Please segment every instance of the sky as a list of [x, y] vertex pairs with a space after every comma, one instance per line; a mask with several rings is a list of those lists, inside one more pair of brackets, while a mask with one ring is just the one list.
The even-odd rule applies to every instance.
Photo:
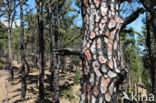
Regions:
[[[132, 27], [133, 27], [135, 31], [140, 32], [141, 32], [142, 28], [143, 25], [142, 20], [145, 15], [143, 14], [139, 16], [135, 21], [128, 25], [127, 24], [127, 28]], [[139, 5], [140, 7], [140, 5], [136, 3], [130, 4], [126, 2], [127, 3], [122, 4], [121, 7], [122, 9], [123, 7], [123, 10], [128, 8], [126, 7], [130, 8], [129, 12], [128, 10], [123, 13], [120, 14], [125, 18], [125, 17], [130, 15], [131, 13], [132, 12], [136, 10]], [[36, 5], [35, 0], [28, 0], [28, 4], [31, 6], [27, 7], [25, 5], [24, 9], [26, 10], [27, 8], [31, 9], [35, 8]], [[74, 20], [74, 23], [78, 25], [78, 26], [82, 26], [82, 21], [81, 14], [77, 15], [79, 16]], [[16, 14], [19, 19], [20, 14], [20, 10], [19, 7], [15, 10], [17, 10], [17, 14]], [[79, 8], [75, 5], [74, 4], [74, 3], [70, 6], [76, 8], [78, 10], [80, 10], [80, 8]], [[20, 20], [18, 19], [15, 21], [18, 26], [20, 24]], [[4, 22], [4, 18], [1, 18], [1, 22], [2, 20], [5, 24], [6, 26], [7, 24], [8, 23]], [[36, 9], [34, 9], [33, 12], [36, 12]], [[14, 28], [14, 25], [13, 26]]]
[[[121, 13], [122, 17], [124, 18], [128, 16], [137, 9], [138, 5], [140, 8], [140, 6], [142, 7], [140, 4], [136, 3], [130, 4], [127, 2], [125, 2], [125, 3], [121, 5], [121, 8], [125, 11]], [[127, 28], [132, 27], [133, 27], [134, 30], [140, 33], [141, 33], [142, 29], [143, 23], [142, 21], [145, 16], [145, 14], [140, 14], [140, 16], [134, 21], [128, 25], [127, 24]], [[36, 6], [35, 8], [36, 5], [35, 0], [28, 0], [29, 7], [24, 6], [23, 9], [25, 10], [29, 9], [33, 9], [33, 12], [36, 13], [36, 8], [35, 10]], [[81, 27], [82, 25], [82, 18], [80, 13], [78, 16], [74, 21], [75, 24], [77, 24], [77, 26]], [[81, 11], [79, 7], [78, 7], [73, 3], [72, 2], [71, 7], [72, 7], [80, 11]], [[20, 10], [19, 5], [17, 9], [16, 8], [17, 12], [17, 18], [19, 18], [20, 14]], [[4, 18], [0, 18], [0, 22], [1, 20], [7, 27], [7, 21], [6, 23]], [[14, 22], [16, 22], [16, 24], [20, 26], [20, 20], [18, 19]], [[145, 48], [143, 46], [139, 46], [139, 47], [142, 52]], [[15, 27], [15, 23], [13, 23], [13, 28]], [[137, 40], [137, 34], [136, 36], [135, 34], [135, 39]], [[77, 0], [73, 0], [74, 2]], [[137, 42], [136, 40], [136, 45], [137, 43]], [[71, 12], [70, 15], [72, 14]], [[130, 9], [127, 9], [128, 8]]]
[[[143, 26], [142, 20], [144, 16], [145, 15], [140, 15], [139, 18], [138, 18], [133, 22], [129, 25], [126, 27], [130, 27], [130, 26], [134, 28], [134, 30], [140, 32], [141, 31], [141, 27]], [[121, 5], [121, 8], [125, 8], [126, 9], [129, 5], [129, 9], [130, 7], [134, 12], [136, 10], [137, 6], [140, 6], [137, 4], [136, 3], [131, 5], [127, 3], [123, 3], [125, 4]], [[30, 9], [35, 8], [36, 4], [35, 1], [36, 0], [28, 0], [28, 4], [31, 6], [27, 7], [23, 7], [25, 8], [23, 9], [32, 8]], [[74, 24], [75, 22], [78, 26], [82, 26], [82, 20], [81, 15], [80, 13], [76, 19], [75, 18]], [[120, 14], [124, 17], [127, 17], [124, 15], [128, 15], [132, 12], [127, 11], [126, 13]], [[19, 18], [20, 13], [19, 15], [20, 11], [19, 7], [15, 10], [17, 10], [17, 14], [16, 14]], [[76, 6], [74, 4], [74, 2], [71, 6], [77, 9], [77, 10], [81, 10]], [[16, 20], [16, 22], [19, 26], [20, 21], [18, 20]], [[4, 21], [4, 18], [1, 18], [2, 21]], [[34, 9], [33, 12], [36, 12], [36, 10]], [[6, 23], [5, 23], [6, 25], [8, 24]]]

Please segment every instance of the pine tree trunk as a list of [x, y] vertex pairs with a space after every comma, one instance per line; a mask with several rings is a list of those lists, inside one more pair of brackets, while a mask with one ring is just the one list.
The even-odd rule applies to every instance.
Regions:
[[153, 92], [156, 97], [156, 63], [155, 65], [156, 61], [156, 57], [154, 56], [152, 56], [155, 55], [156, 55], [156, 16], [154, 16], [152, 21], [152, 25], [153, 31], [152, 30], [153, 34], [153, 35], [155, 39], [155, 41], [153, 45], [154, 46], [152, 52], [153, 50], [152, 54], [154, 54], [152, 55], [151, 56], [151, 60], [152, 58], [151, 63], [153, 64], [151, 64], [153, 69], [152, 73], [153, 83], [153, 89], [154, 87]]
[[21, 99], [24, 100], [25, 99], [26, 91], [26, 81], [25, 66], [25, 50], [24, 46], [25, 48], [24, 44], [25, 46], [24, 39], [24, 28], [23, 13], [23, 0], [19, 0], [20, 6], [20, 14], [21, 28], [20, 35], [21, 33]]
[[80, 103], [103, 103], [107, 102], [112, 103], [118, 103], [117, 99], [117, 95], [118, 85], [117, 86], [118, 75], [121, 71], [123, 65], [122, 60], [121, 44], [120, 41], [119, 34], [123, 21], [120, 17], [118, 12], [119, 8], [119, 3], [115, 0], [83, 0], [82, 6], [83, 28], [83, 46], [82, 51], [85, 55], [86, 58], [83, 62], [83, 76], [81, 86], [82, 87], [81, 94], [81, 98]]
[[35, 55], [34, 53], [35, 57], [35, 68], [38, 68], [38, 56], [37, 52], [38, 50], [36, 46], [35, 48]]
[[[53, 85], [55, 93], [55, 98], [54, 96], [55, 100], [55, 103], [60, 103], [59, 98], [59, 75], [58, 60], [58, 55], [57, 57], [56, 53], [53, 53], [53, 58], [54, 56], [53, 63], [54, 69], [54, 73], [53, 77], [54, 75], [53, 79], [54, 77]], [[54, 33], [55, 34], [52, 34], [56, 36], [52, 36], [53, 41], [52, 45], [54, 46], [51, 46], [55, 49], [57, 49], [57, 44], [58, 42], [56, 38], [58, 38], [59, 32], [59, 28], [58, 30], [58, 34]], [[57, 23], [59, 23], [58, 14], [58, 10], [59, 0], [56, 0], [56, 11]], [[58, 25], [59, 27], [59, 24]]]
[[54, 52], [54, 49], [57, 49], [57, 45], [56, 34], [54, 31], [54, 29], [52, 19], [52, 8], [50, 0], [48, 0], [48, 4], [49, 14], [49, 20], [50, 20], [49, 24], [50, 28], [51, 42], [51, 61], [50, 59], [51, 63], [50, 62], [51, 66], [51, 84], [50, 82], [51, 86], [51, 90], [53, 90], [54, 88], [55, 94], [55, 101], [56, 103], [59, 102], [59, 97], [58, 99], [59, 93], [59, 88], [56, 88], [59, 86], [58, 81], [58, 70], [57, 66], [58, 62], [58, 58], [56, 54], [56, 52]]
[[10, 21], [10, 17], [8, 15], [8, 46], [9, 60], [9, 79], [7, 80], [12, 81], [14, 77], [14, 74], [12, 66], [12, 56], [11, 43], [11, 30]]
[[[153, 18], [151, 17], [150, 16], [147, 12], [146, 14], [146, 26], [147, 34], [146, 41], [146, 45], [148, 49], [148, 54], [150, 62], [149, 69], [150, 67], [151, 80], [152, 86], [151, 90], [154, 95], [155, 93], [155, 66], [154, 59], [153, 54], [154, 56], [153, 52], [155, 48], [153, 48], [151, 38], [152, 35], [151, 34], [150, 28], [152, 23], [152, 28], [154, 29], [153, 22], [154, 22]], [[154, 30], [153, 31], [153, 36], [156, 36], [154, 34]]]
[[37, 11], [38, 25], [38, 33], [39, 47], [39, 57], [40, 61], [39, 74], [39, 99], [41, 103], [44, 102], [44, 40], [43, 33], [44, 29], [43, 22], [43, 1], [45, 0], [37, 0]]

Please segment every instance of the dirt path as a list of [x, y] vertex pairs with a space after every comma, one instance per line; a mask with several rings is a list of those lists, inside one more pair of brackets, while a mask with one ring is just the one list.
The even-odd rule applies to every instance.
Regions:
[[[8, 71], [4, 70], [0, 70], [0, 103], [38, 103], [36, 102], [38, 95], [38, 90], [36, 86], [36, 83], [35, 82], [31, 84], [30, 81], [27, 81], [28, 84], [27, 89], [26, 100], [25, 102], [21, 102], [20, 99], [20, 90], [21, 86], [20, 82], [19, 73], [17, 72], [15, 72], [15, 77], [14, 81], [10, 82], [9, 83], [7, 79], [8, 77]], [[70, 90], [66, 89], [64, 91], [63, 95], [71, 96], [67, 98], [66, 99], [66, 96], [61, 97], [60, 102], [61, 103], [78, 103], [79, 99], [78, 93], [79, 89], [79, 85], [73, 85]], [[64, 82], [71, 84], [70, 83], [68, 80], [70, 78], [65, 77], [60, 79], [60, 85], [65, 85]], [[32, 78], [32, 79], [32, 82], [34, 78], [33, 78], [31, 77], [35, 77], [36, 77], [37, 73], [36, 71], [32, 73], [30, 73], [31, 79]], [[46, 99], [51, 100], [52, 98], [48, 96], [47, 95]], [[70, 101], [68, 98], [71, 98]], [[47, 85], [46, 83], [45, 85]]]
[[[21, 86], [19, 80], [18, 78], [17, 80], [18, 76], [16, 72], [15, 74], [15, 81], [9, 82], [8, 82], [7, 78], [8, 80], [8, 71], [4, 70], [0, 70], [0, 103], [19, 103], [20, 101], [20, 88]], [[24, 102], [27, 103], [31, 103], [29, 102]]]
[[[17, 103], [19, 101], [20, 95], [20, 83], [19, 85], [17, 80], [12, 82], [8, 82], [7, 78], [8, 80], [8, 71], [4, 70], [0, 70], [0, 103]], [[15, 73], [15, 79], [18, 78], [16, 77], [17, 73]]]
[[[38, 94], [38, 74], [39, 74], [37, 69], [33, 68], [31, 68], [31, 70], [27, 79], [27, 85], [26, 100], [23, 102], [20, 101], [20, 87], [21, 89], [20, 75], [19, 71], [20, 66], [17, 62], [13, 62], [14, 65], [13, 66], [17, 68], [14, 73], [14, 79], [12, 82], [8, 82], [8, 71], [3, 69], [2, 71], [0, 68], [0, 103], [39, 103], [37, 102]], [[61, 94], [60, 103], [78, 103], [79, 99], [79, 94], [80, 85], [76, 84], [74, 84], [74, 73], [67, 73], [65, 74], [60, 74], [60, 83], [59, 81], [60, 86], [60, 90]], [[50, 73], [47, 68], [46, 70], [45, 68], [45, 93], [46, 91], [45, 99], [48, 100], [52, 101], [53, 96], [52, 95], [53, 93], [49, 91], [49, 81]], [[47, 102], [50, 103], [52, 102]]]
[[[20, 103], [22, 102], [20, 100], [20, 91], [21, 85], [20, 81], [19, 74], [18, 72], [15, 72], [14, 81], [10, 82], [8, 82], [8, 71], [4, 70], [0, 70], [0, 103]], [[34, 103], [35, 98], [36, 100], [37, 95], [33, 95], [33, 94], [31, 91], [30, 94], [28, 90], [27, 92], [26, 99], [28, 99], [24, 102], [21, 103], [25, 103]], [[27, 86], [30, 88], [31, 88], [32, 84], [31, 86]]]
[[8, 76], [8, 72], [5, 70], [0, 70], [0, 103], [7, 102], [8, 96], [8, 88], [10, 88], [10, 82], [9, 84], [7, 80]]

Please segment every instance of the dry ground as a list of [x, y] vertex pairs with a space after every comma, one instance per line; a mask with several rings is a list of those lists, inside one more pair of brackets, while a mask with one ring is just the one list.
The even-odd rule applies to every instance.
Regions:
[[[27, 79], [27, 85], [26, 100], [23, 102], [20, 101], [20, 90], [21, 86], [20, 79], [20, 74], [19, 70], [20, 66], [15, 60], [13, 63], [15, 69], [16, 66], [15, 73], [15, 77], [14, 81], [10, 82], [8, 82], [8, 72], [3, 63], [3, 69], [0, 69], [0, 103], [39, 103], [37, 102], [38, 96], [38, 84], [37, 80], [38, 76], [38, 70], [33, 68], [31, 68], [31, 70]], [[78, 103], [79, 99], [79, 97], [80, 91], [79, 93], [80, 86], [79, 84], [75, 84], [74, 81], [74, 73], [72, 73], [70, 74], [69, 72], [65, 74], [60, 74], [60, 83], [59, 81], [60, 86], [61, 98], [61, 103]], [[45, 98], [47, 101], [47, 103], [52, 103], [49, 101], [52, 101], [53, 97], [53, 93], [49, 91], [49, 81], [50, 73], [46, 68], [45, 73]]]

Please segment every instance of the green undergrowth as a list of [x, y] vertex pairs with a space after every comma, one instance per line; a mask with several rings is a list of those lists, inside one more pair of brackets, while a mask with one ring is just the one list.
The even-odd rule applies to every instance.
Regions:
[[77, 91], [73, 91], [72, 89], [66, 89], [62, 91], [61, 94], [61, 98], [64, 98], [71, 102], [78, 103], [79, 101], [79, 97], [80, 93], [77, 89]]
[[79, 84], [80, 82], [80, 71], [77, 69], [75, 72], [74, 82], [75, 84]]

